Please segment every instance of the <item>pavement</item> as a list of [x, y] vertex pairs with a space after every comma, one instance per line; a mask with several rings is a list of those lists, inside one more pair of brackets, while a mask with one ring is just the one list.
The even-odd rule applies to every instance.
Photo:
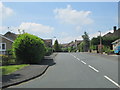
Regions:
[[42, 60], [41, 64], [37, 65], [33, 65], [27, 66], [9, 75], [6, 75], [2, 76], [2, 87], [3, 89], [8, 87], [11, 86], [19, 84], [30, 80], [40, 76], [45, 73], [45, 72], [49, 66], [51, 66], [55, 64], [53, 59], [54, 59], [57, 54], [58, 53], [53, 53], [53, 54], [49, 56], [45, 56], [45, 58], [46, 59]]
[[56, 57], [54, 59], [54, 65], [53, 65], [47, 69], [47, 72], [41, 76], [35, 79], [28, 81], [28, 82], [17, 85], [8, 88], [11, 88], [48, 88], [120, 88], [120, 86], [118, 78], [118, 57], [114, 56], [109, 56], [98, 54], [85, 53], [81, 53], [77, 52], [79, 53], [58, 53]]

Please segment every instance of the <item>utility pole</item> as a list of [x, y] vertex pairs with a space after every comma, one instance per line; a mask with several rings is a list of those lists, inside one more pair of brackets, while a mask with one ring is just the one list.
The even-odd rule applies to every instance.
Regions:
[[102, 55], [102, 40], [101, 35], [101, 31], [97, 31], [100, 32], [100, 52]]
[[77, 46], [77, 40], [75, 40], [76, 51], [76, 53], [78, 49]]

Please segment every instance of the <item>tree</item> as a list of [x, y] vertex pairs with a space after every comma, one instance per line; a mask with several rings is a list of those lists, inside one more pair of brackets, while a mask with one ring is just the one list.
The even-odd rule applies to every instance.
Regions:
[[82, 35], [83, 40], [84, 44], [83, 50], [85, 51], [83, 52], [87, 52], [89, 50], [90, 44], [89, 36], [88, 36], [87, 32], [84, 32], [84, 35]]
[[13, 49], [14, 55], [19, 63], [24, 63], [31, 64], [40, 63], [40, 62], [43, 58], [45, 54], [46, 48], [45, 50], [45, 46], [43, 40], [42, 41], [39, 37], [26, 33], [19, 35], [15, 41], [14, 42], [12, 46], [13, 46]]
[[[120, 38], [120, 37], [114, 37], [116, 36], [110, 37], [103, 37], [105, 36], [101, 37], [102, 41], [102, 45], [106, 46], [107, 48], [109, 46], [111, 50], [112, 48], [112, 42], [113, 42], [118, 39]], [[91, 45], [96, 46], [98, 46], [100, 43], [100, 36], [96, 37], [93, 37], [91, 41]]]
[[54, 47], [55, 52], [59, 52], [60, 51], [60, 47], [58, 43], [58, 40], [55, 40]]
[[83, 42], [81, 42], [78, 46], [78, 48], [80, 52], [84, 52], [84, 47], [85, 43]]

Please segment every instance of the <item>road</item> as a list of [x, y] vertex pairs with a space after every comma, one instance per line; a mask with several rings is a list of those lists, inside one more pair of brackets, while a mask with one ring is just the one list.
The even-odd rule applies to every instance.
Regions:
[[120, 87], [118, 84], [118, 57], [116, 56], [109, 56], [96, 54], [84, 53], [58, 53], [58, 54], [55, 58], [55, 65], [49, 67], [45, 74], [37, 78], [32, 80], [25, 83], [23, 83], [9, 88], [116, 88]]

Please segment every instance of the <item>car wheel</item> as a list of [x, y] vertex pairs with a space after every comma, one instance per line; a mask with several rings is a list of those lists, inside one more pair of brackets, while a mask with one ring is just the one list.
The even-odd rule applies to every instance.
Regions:
[[120, 55], [120, 51], [119, 50], [118, 55]]

